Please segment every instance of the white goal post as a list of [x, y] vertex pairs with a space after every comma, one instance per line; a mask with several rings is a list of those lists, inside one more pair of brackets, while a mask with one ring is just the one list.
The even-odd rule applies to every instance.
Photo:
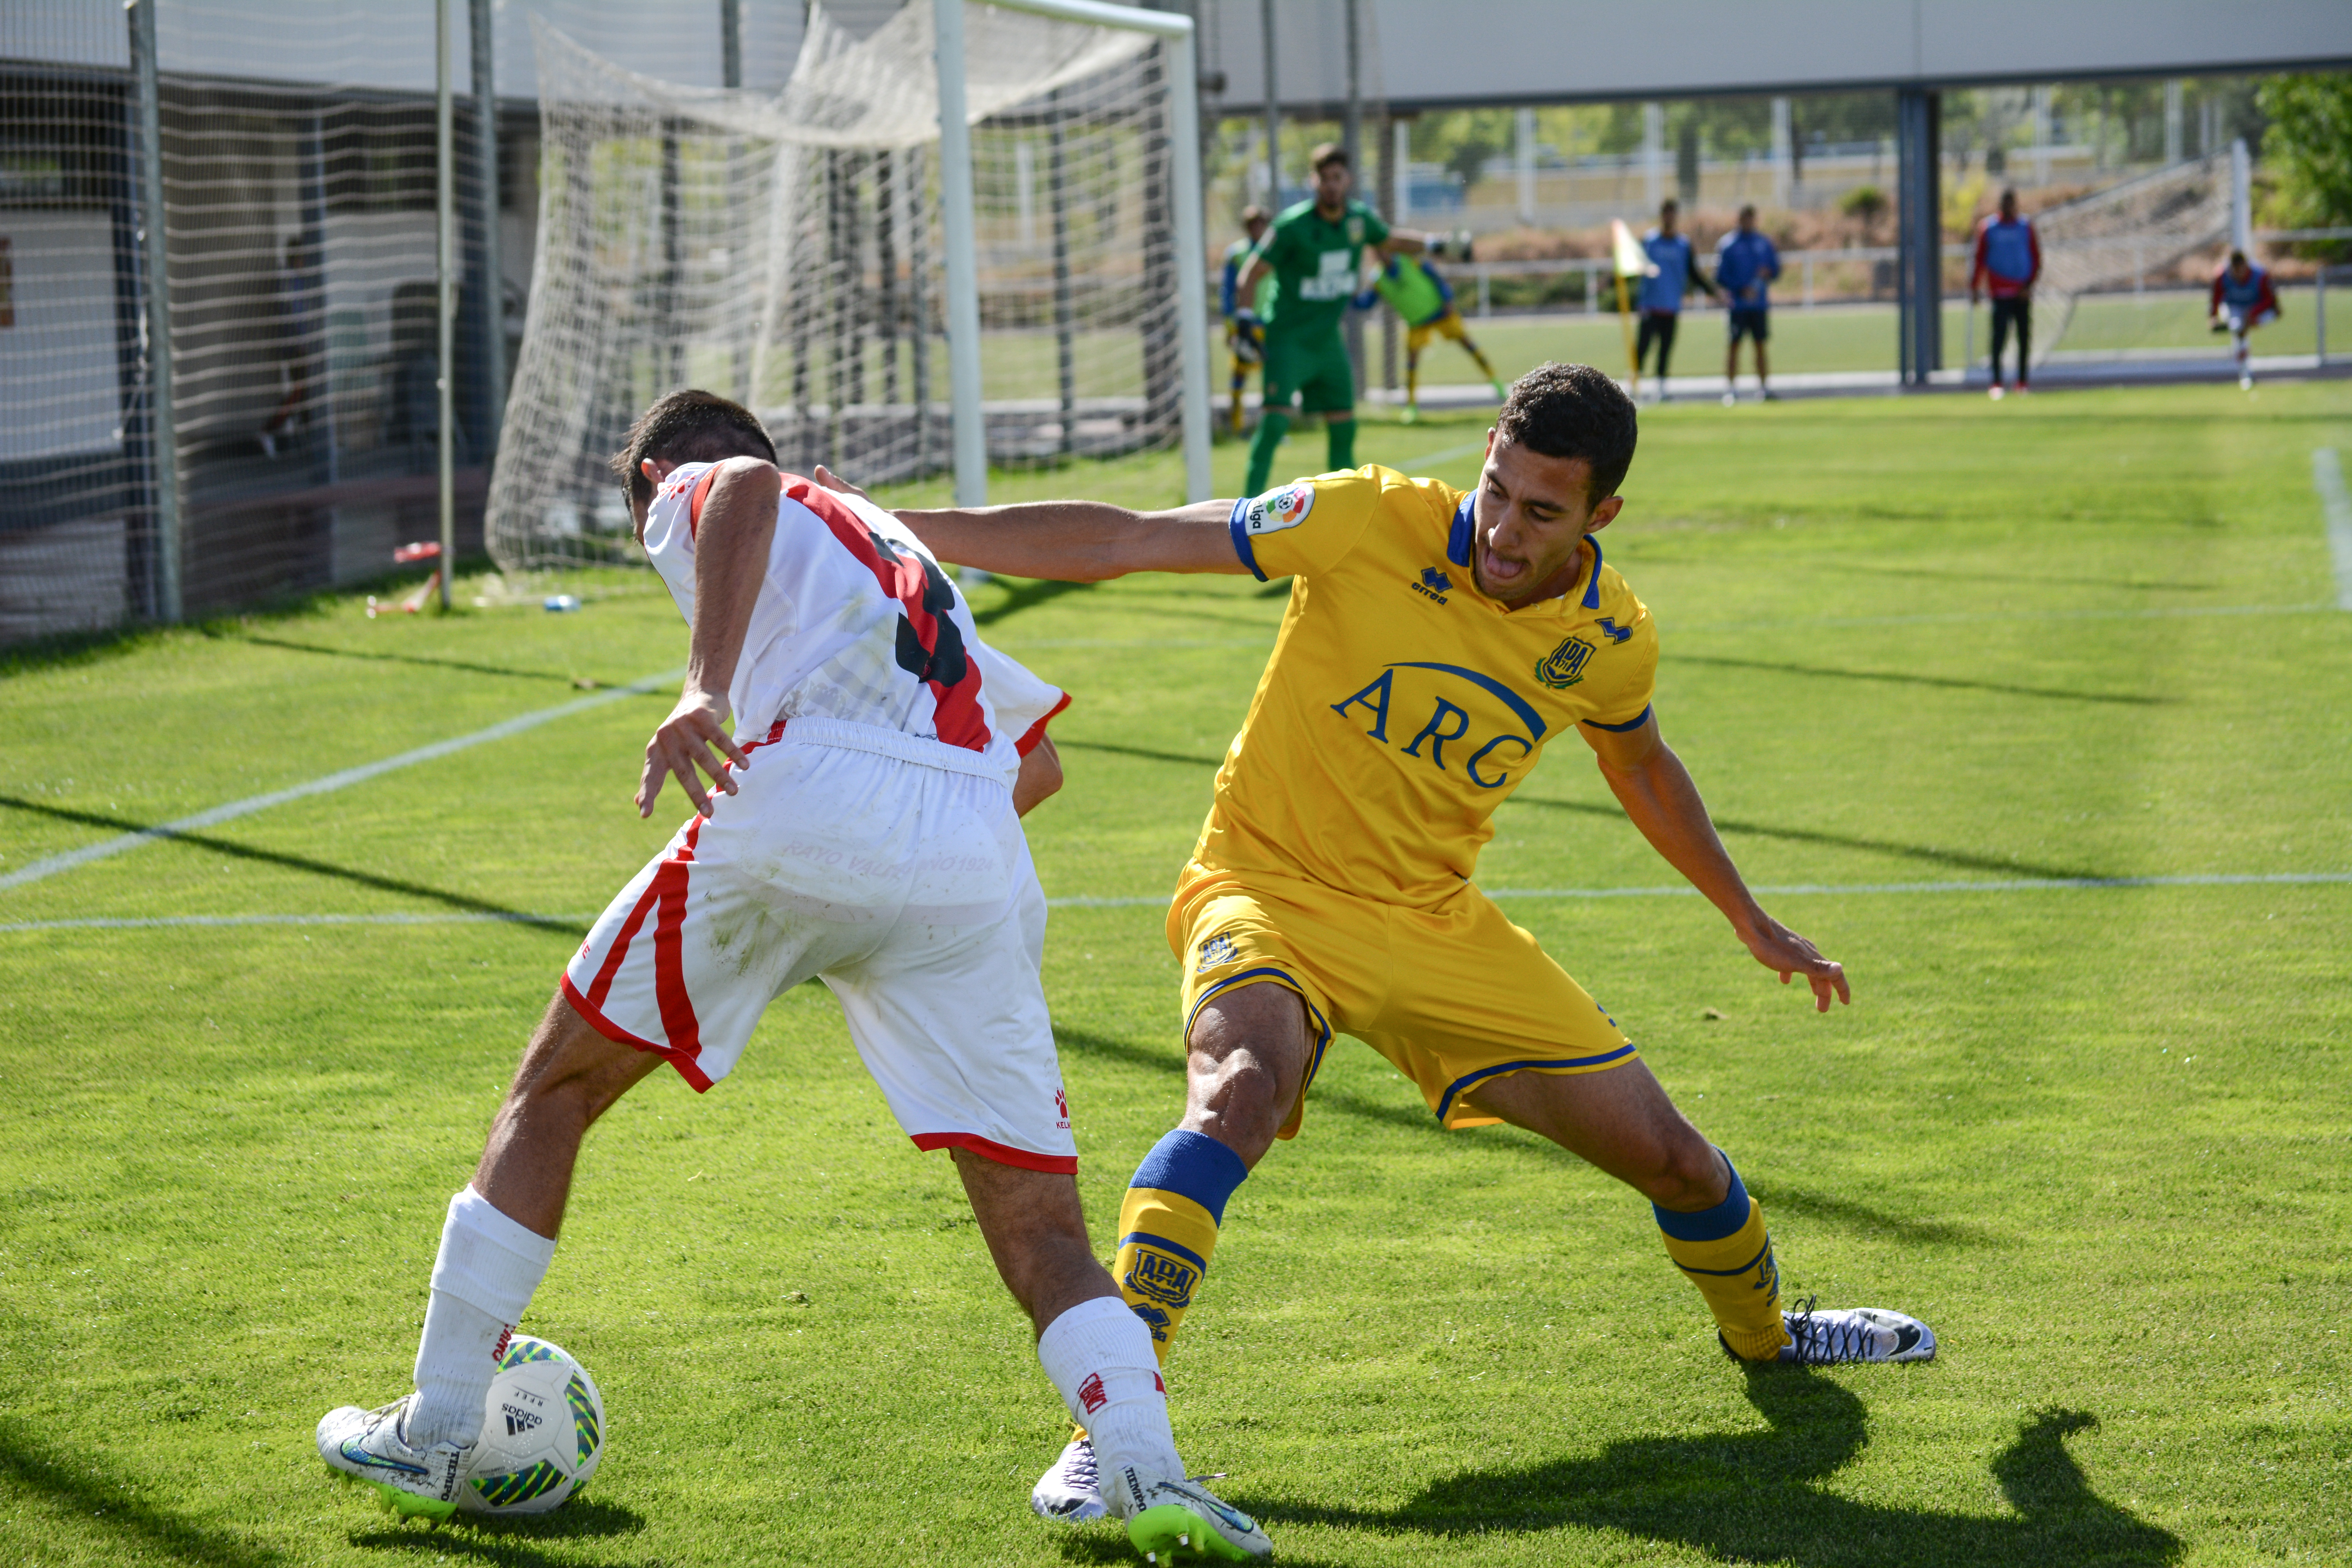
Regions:
[[[1212, 499], [1205, 247], [1192, 19], [1188, 16], [1087, 0], [988, 0], [993, 6], [1054, 19], [1134, 30], [1166, 39], [1173, 240], [1176, 272], [1181, 440], [1188, 502]], [[965, 92], [964, 0], [934, 0], [940, 137], [941, 220], [944, 234], [946, 308], [953, 418], [953, 469], [956, 501], [963, 507], [986, 504], [987, 479], [977, 270], [978, 241], [970, 128]]]

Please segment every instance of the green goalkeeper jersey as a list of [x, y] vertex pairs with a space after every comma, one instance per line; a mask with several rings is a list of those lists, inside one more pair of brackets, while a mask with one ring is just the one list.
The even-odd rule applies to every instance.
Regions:
[[1289, 336], [1337, 331], [1357, 289], [1363, 247], [1386, 242], [1391, 230], [1367, 205], [1350, 199], [1338, 222], [1324, 218], [1310, 199], [1293, 205], [1276, 219], [1258, 253], [1269, 264], [1275, 287], [1266, 314], [1270, 331]]

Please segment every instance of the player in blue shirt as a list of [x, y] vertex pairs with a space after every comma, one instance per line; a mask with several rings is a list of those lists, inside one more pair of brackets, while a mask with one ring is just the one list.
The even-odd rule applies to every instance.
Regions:
[[1723, 398], [1727, 406], [1735, 403], [1738, 352], [1742, 336], [1752, 338], [1759, 388], [1764, 400], [1775, 399], [1768, 383], [1769, 283], [1781, 275], [1781, 266], [1775, 246], [1756, 226], [1756, 209], [1751, 203], [1739, 209], [1737, 229], [1724, 237], [1717, 246], [1716, 283], [1728, 298], [1728, 339], [1726, 365], [1727, 389]]
[[2213, 331], [2228, 331], [2232, 335], [2242, 389], [2251, 391], [2253, 384], [2250, 367], [2248, 334], [2252, 328], [2277, 320], [2281, 310], [2268, 270], [2253, 264], [2242, 250], [2233, 249], [2224, 268], [2215, 277], [2210, 295]]
[[1250, 367], [1263, 363], [1263, 314], [1255, 308], [1270, 290], [1270, 281], [1262, 281], [1254, 299], [1244, 305], [1238, 297], [1241, 279], [1266, 232], [1271, 217], [1265, 208], [1252, 204], [1241, 215], [1246, 237], [1229, 245], [1222, 259], [1221, 310], [1226, 325], [1227, 345], [1231, 356], [1230, 428], [1238, 437], [1244, 424], [1244, 396]]
[[1636, 378], [1654, 342], [1657, 346], [1656, 371], [1660, 402], [1667, 399], [1668, 363], [1686, 289], [1694, 285], [1711, 297], [1721, 298], [1717, 290], [1696, 265], [1696, 249], [1689, 237], [1677, 231], [1678, 202], [1668, 198], [1660, 205], [1658, 225], [1641, 240], [1653, 269], [1642, 281], [1639, 299], [1640, 320], [1635, 353]]
[[2030, 371], [2032, 290], [2042, 267], [2039, 243], [2033, 225], [2020, 215], [2018, 195], [2013, 188], [2002, 191], [1998, 214], [1979, 226], [1970, 277], [1970, 302], [1972, 306], [1980, 292], [1989, 292], [1991, 300], [1991, 350], [1990, 397], [1998, 401], [2003, 395], [2000, 368], [2006, 336], [2013, 327], [2017, 337], [2017, 390], [2027, 392]]

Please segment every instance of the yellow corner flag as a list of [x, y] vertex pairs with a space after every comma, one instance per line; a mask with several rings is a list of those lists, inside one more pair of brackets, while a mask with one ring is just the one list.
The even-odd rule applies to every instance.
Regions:
[[1644, 248], [1622, 219], [1612, 219], [1612, 257], [1619, 311], [1628, 358], [1631, 388], [1637, 392], [1640, 370], [1627, 285], [1628, 279], [1641, 279], [1656, 271]]
[[1643, 278], [1655, 271], [1645, 250], [1622, 219], [1612, 219], [1612, 253], [1616, 275], [1621, 279]]

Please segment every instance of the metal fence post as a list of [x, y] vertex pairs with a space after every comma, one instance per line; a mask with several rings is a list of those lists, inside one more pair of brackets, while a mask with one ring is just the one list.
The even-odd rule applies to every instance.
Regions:
[[141, 226], [143, 233], [146, 426], [150, 447], [155, 560], [153, 611], [158, 621], [175, 622], [182, 618], [182, 518], [174, 412], [164, 183], [161, 141], [155, 0], [132, 0], [130, 45], [135, 70], [141, 168]]

